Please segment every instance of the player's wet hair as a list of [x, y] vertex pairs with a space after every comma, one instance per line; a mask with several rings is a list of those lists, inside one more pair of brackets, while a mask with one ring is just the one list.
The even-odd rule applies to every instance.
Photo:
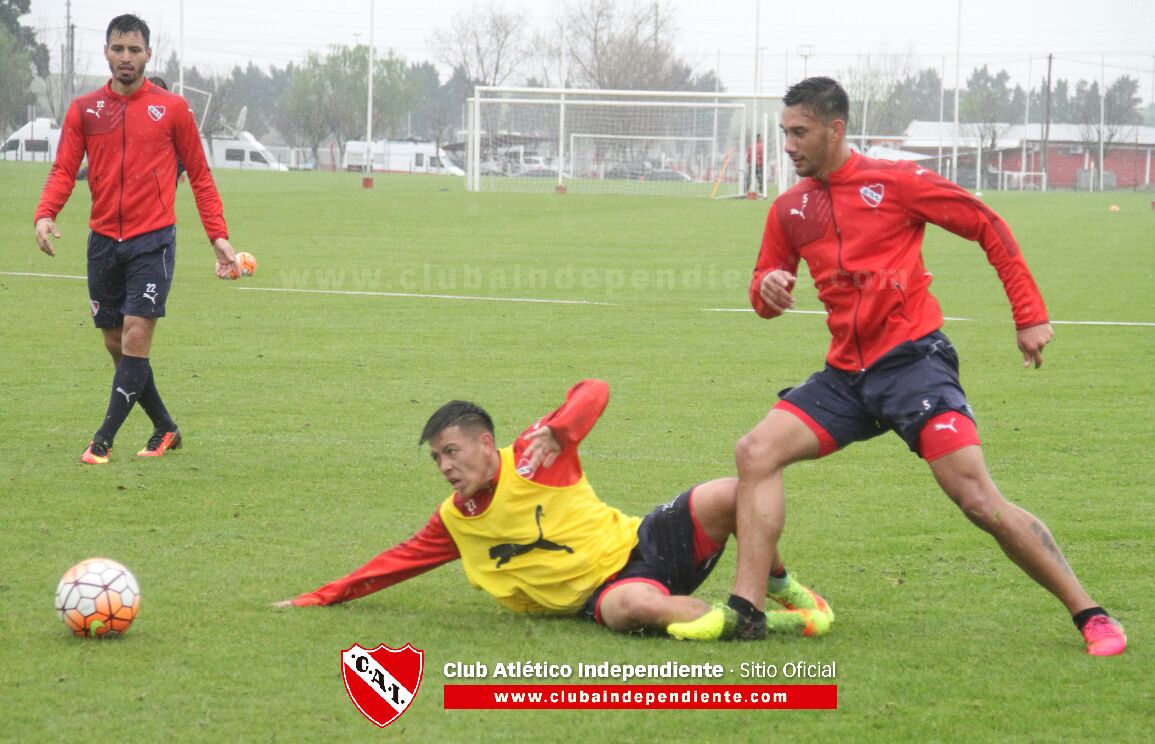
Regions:
[[152, 76], [148, 78], [152, 84], [165, 90], [169, 90], [168, 84], [162, 77], [158, 76]]
[[430, 417], [425, 426], [418, 444], [422, 445], [450, 427], [457, 426], [470, 431], [484, 430], [493, 435], [494, 429], [492, 418], [484, 409], [477, 405], [468, 401], [454, 400], [442, 406]]
[[146, 22], [137, 16], [130, 14], [126, 14], [113, 18], [110, 22], [107, 28], [106, 35], [106, 45], [110, 39], [113, 32], [118, 32], [123, 35], [139, 32], [143, 39], [146, 48], [150, 46], [150, 29]]
[[844, 89], [834, 79], [819, 76], [807, 78], [790, 87], [783, 98], [783, 104], [788, 107], [801, 105], [810, 109], [812, 115], [826, 124], [838, 118], [849, 124], [849, 99]]

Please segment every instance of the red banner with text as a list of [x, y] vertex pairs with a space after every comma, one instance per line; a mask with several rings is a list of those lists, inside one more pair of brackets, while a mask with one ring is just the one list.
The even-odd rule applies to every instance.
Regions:
[[446, 684], [444, 688], [444, 709], [731, 709], [837, 709], [837, 685], [596, 685], [496, 685]]

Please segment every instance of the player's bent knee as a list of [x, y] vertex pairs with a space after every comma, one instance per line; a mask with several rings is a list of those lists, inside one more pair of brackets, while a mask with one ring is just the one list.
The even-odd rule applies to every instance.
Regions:
[[605, 626], [612, 631], [625, 633], [637, 631], [654, 625], [654, 614], [648, 611], [646, 604], [633, 598], [629, 598], [618, 602], [611, 606], [602, 608], [602, 620]]
[[998, 529], [1008, 504], [989, 479], [979, 478], [967, 478], [959, 487], [949, 494], [960, 509], [973, 523], [987, 531]]
[[745, 435], [738, 441], [735, 452], [736, 465], [740, 476], [752, 475], [757, 476], [766, 476], [787, 465], [784, 449], [776, 445], [772, 438], [756, 430]]

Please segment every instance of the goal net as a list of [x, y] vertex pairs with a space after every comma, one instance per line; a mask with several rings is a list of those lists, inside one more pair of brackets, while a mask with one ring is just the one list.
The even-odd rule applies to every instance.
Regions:
[[1047, 191], [1046, 173], [1041, 171], [1004, 171], [999, 173], [1000, 181], [1000, 190], [1016, 190]]
[[467, 189], [478, 191], [565, 191], [569, 192], [724, 197], [744, 196], [749, 192], [767, 193], [780, 170], [775, 143], [780, 97], [711, 93], [479, 87], [469, 102], [466, 160]]

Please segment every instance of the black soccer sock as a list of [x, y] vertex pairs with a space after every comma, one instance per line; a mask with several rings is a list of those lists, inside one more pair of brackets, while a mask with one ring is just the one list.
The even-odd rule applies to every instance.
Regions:
[[735, 594], [731, 594], [727, 603], [730, 608], [738, 612], [741, 616], [755, 620], [765, 620], [765, 612], [756, 609], [749, 601]]
[[1084, 627], [1094, 616], [1101, 615], [1110, 617], [1108, 612], [1100, 606], [1096, 606], [1079, 612], [1072, 617], [1074, 623], [1079, 631], [1082, 631]]
[[155, 374], [150, 368], [149, 375], [146, 383], [139, 396], [138, 401], [142, 409], [146, 412], [153, 424], [155, 429], [167, 432], [174, 431], [178, 428], [166, 408], [155, 385]]
[[110, 400], [103, 424], [95, 434], [94, 439], [111, 443], [139, 397], [151, 374], [149, 359], [145, 357], [137, 357], [122, 355], [114, 375]]

